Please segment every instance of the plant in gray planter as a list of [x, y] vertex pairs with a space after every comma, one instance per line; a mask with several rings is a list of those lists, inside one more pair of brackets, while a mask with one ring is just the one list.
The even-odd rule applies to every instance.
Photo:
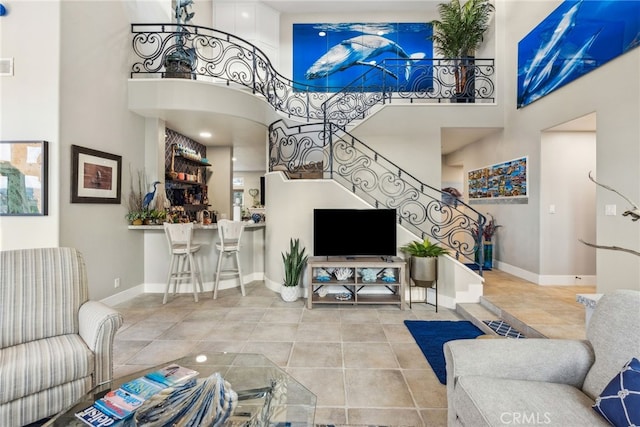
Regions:
[[305, 254], [305, 248], [300, 245], [299, 239], [290, 239], [290, 244], [289, 251], [285, 253], [281, 253], [283, 261], [285, 275], [283, 285], [281, 289], [281, 295], [284, 301], [291, 302], [296, 301], [299, 295], [298, 285], [308, 258]]
[[429, 239], [425, 237], [424, 241], [414, 241], [400, 248], [401, 251], [411, 255], [411, 263], [410, 271], [411, 277], [417, 286], [426, 287], [430, 287], [437, 277], [437, 257], [448, 253], [448, 251], [434, 243], [431, 243]]

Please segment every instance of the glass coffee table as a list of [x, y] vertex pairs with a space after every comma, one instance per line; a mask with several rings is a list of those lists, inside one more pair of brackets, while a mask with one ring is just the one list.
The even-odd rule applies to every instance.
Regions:
[[[75, 414], [91, 405], [97, 398], [127, 382], [174, 363], [199, 372], [198, 378], [204, 378], [217, 372], [231, 384], [232, 389], [238, 393], [238, 404], [232, 415], [225, 423], [224, 427], [239, 427], [268, 426], [272, 427], [297, 426], [313, 426], [314, 422], [316, 396], [279, 367], [261, 354], [219, 353], [203, 353], [171, 361], [158, 366], [145, 369], [125, 377], [115, 379], [110, 383], [93, 390], [73, 406], [48, 421], [44, 426], [87, 426], [83, 422], [76, 418]], [[132, 421], [129, 425], [135, 425]]]

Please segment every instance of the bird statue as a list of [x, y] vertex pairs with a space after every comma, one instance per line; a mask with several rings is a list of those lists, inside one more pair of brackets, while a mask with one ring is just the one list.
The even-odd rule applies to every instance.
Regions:
[[143, 207], [145, 210], [149, 208], [150, 203], [151, 203], [155, 196], [156, 190], [157, 185], [161, 182], [157, 181], [153, 183], [153, 191], [146, 194], [143, 200]]

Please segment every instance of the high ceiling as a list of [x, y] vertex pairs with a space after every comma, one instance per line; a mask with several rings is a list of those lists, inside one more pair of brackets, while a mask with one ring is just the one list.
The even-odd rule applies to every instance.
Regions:
[[361, 12], [365, 9], [368, 13], [381, 12], [387, 12], [391, 13], [404, 12], [416, 12], [423, 11], [432, 12], [436, 10], [438, 3], [443, 2], [440, 0], [400, 0], [396, 1], [388, 0], [355, 0], [333, 1], [301, 0], [263, 0], [262, 3], [282, 13], [293, 14], [300, 14], [323, 13], [329, 11], [333, 13], [346, 13]]
[[[208, 146], [223, 145], [233, 145], [236, 161], [234, 171], [256, 171], [264, 169], [266, 154], [266, 145], [265, 141], [266, 127], [262, 124], [227, 115], [214, 115], [202, 111], [185, 113], [177, 111], [167, 111], [162, 115], [169, 127]], [[332, 1], [304, 0], [261, 0], [261, 3], [282, 13], [292, 15], [322, 13], [357, 13], [365, 10], [369, 13], [423, 12], [436, 15], [437, 5], [443, 0], [354, 0]], [[500, 130], [495, 128], [447, 128], [442, 130], [442, 154], [448, 154]], [[595, 116], [588, 117], [550, 130], [595, 130]], [[212, 130], [213, 136], [205, 139], [199, 135], [202, 130]], [[238, 0], [213, 0], [217, 3], [234, 2]]]

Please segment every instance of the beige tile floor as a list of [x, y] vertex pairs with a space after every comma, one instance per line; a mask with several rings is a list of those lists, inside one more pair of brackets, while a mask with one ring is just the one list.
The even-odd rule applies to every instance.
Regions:
[[[279, 295], [265, 288], [261, 281], [247, 285], [247, 296], [241, 297], [238, 289], [222, 290], [215, 302], [208, 293], [196, 304], [191, 295], [178, 295], [162, 306], [162, 294], [140, 295], [116, 307], [124, 315], [125, 323], [116, 336], [114, 352], [116, 378], [199, 351], [263, 353], [317, 395], [316, 423], [401, 425], [408, 426], [446, 426], [446, 389], [439, 382], [403, 323], [405, 319], [430, 320], [456, 320], [461, 318], [453, 311], [440, 307], [437, 314], [432, 306], [413, 303], [413, 309], [401, 311], [397, 306], [321, 306], [308, 311], [301, 300], [294, 303], [284, 303]], [[499, 304], [505, 304], [512, 310], [520, 310], [540, 327], [544, 324], [554, 330], [582, 328], [579, 317], [585, 315], [580, 307], [573, 307], [571, 301], [579, 291], [563, 288], [535, 286], [498, 271], [486, 274], [485, 293]]]

